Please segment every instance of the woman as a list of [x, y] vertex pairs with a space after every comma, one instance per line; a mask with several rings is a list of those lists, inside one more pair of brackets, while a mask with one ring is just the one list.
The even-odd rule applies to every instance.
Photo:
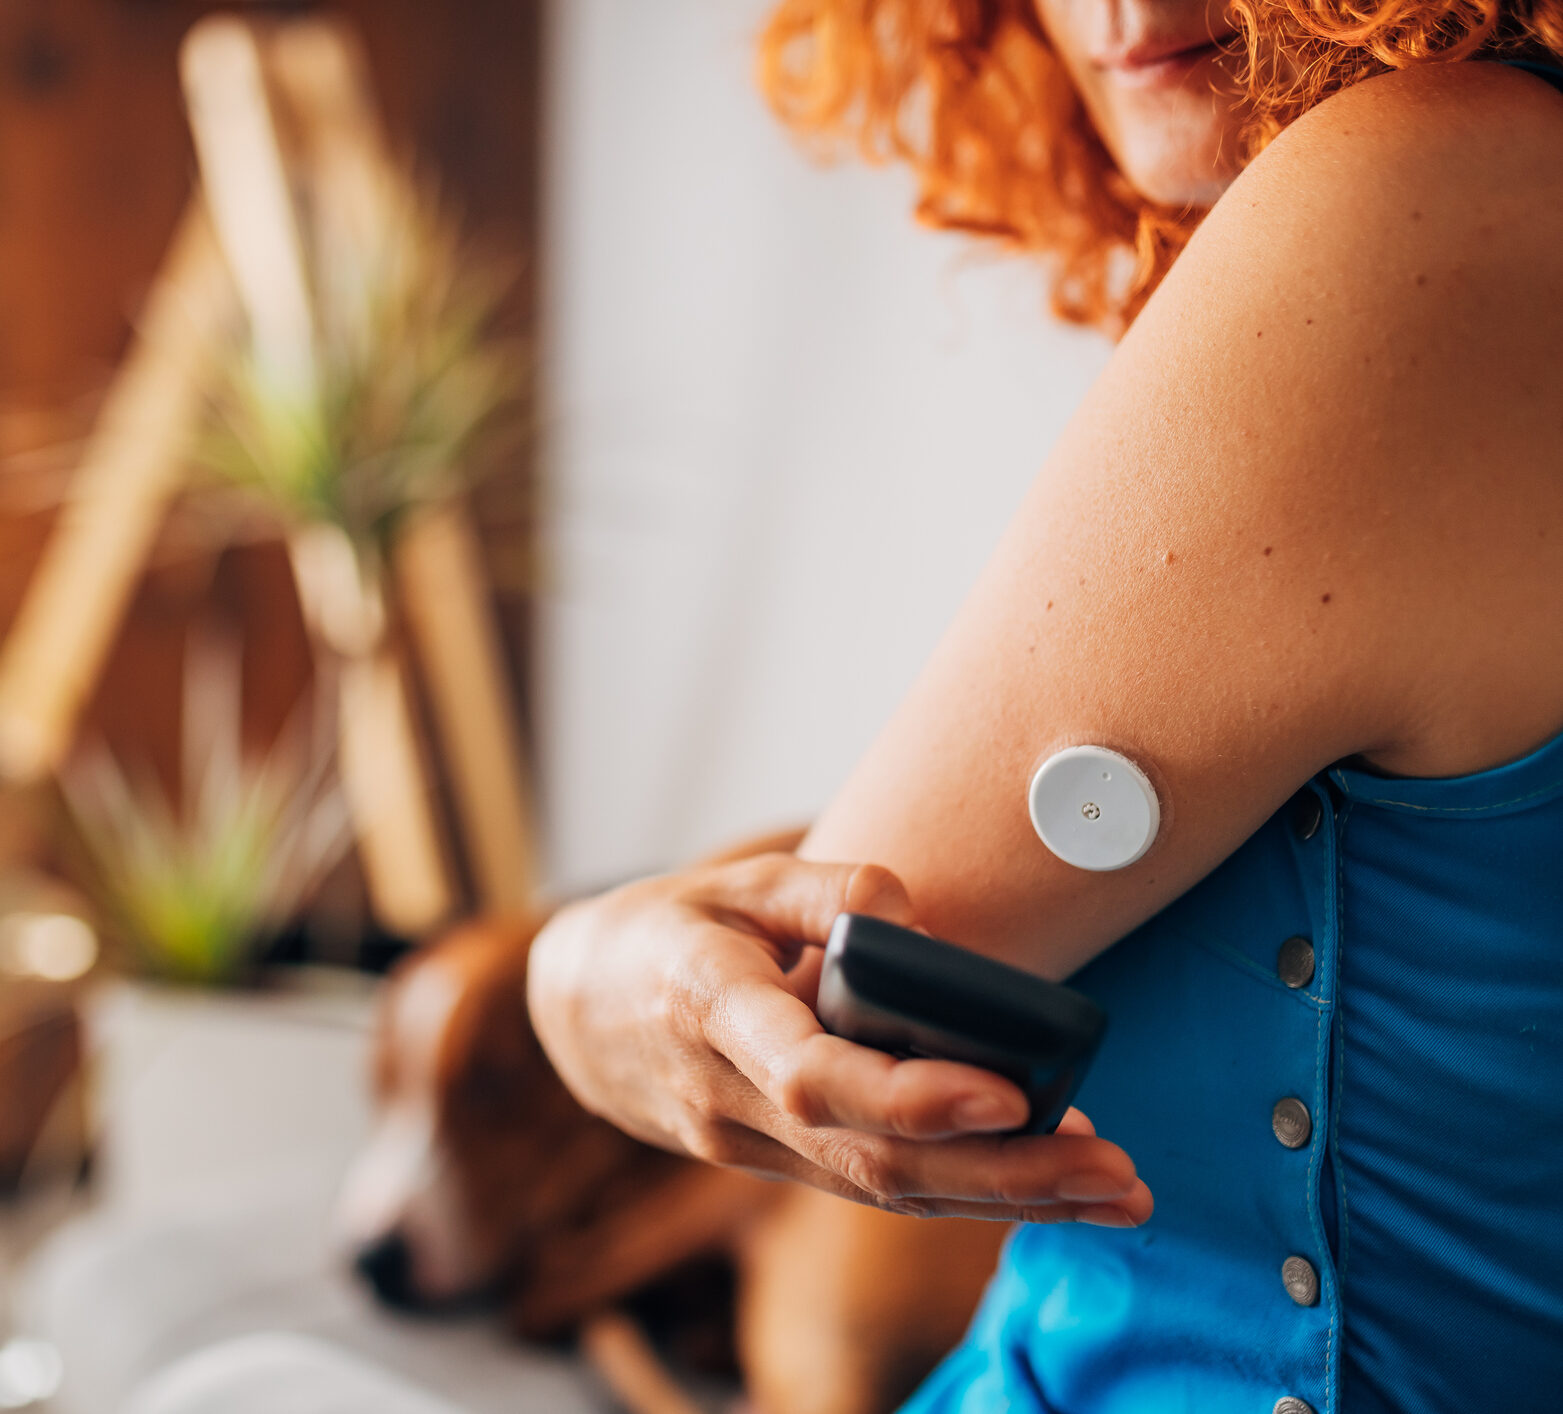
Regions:
[[[1555, 1405], [1563, 1363], [1563, 461], [1563, 100], [1545, 71], [1563, 52], [1559, 0], [1392, 0], [1376, 8], [1261, 0], [787, 0], [767, 35], [767, 84], [784, 115], [811, 131], [857, 129], [866, 148], [914, 163], [925, 218], [1052, 254], [1060, 313], [1128, 333], [1039, 476], [962, 612], [895, 717], [795, 853], [640, 882], [563, 913], [533, 952], [532, 1013], [549, 1052], [580, 1099], [643, 1138], [901, 1211], [1023, 1220], [969, 1336], [911, 1404], [916, 1411], [1518, 1411]], [[1113, 1027], [1080, 1102], [1119, 1149], [1073, 1112], [1057, 1137], [1006, 1138], [1025, 1101], [997, 1077], [946, 1063], [892, 1060], [822, 1034], [809, 1007], [823, 939], [839, 909], [873, 912], [1076, 983], [1106, 1003]], [[1039, 760], [1080, 741], [1115, 747], [1145, 767], [1163, 804], [1161, 835], [1143, 860], [1110, 874], [1073, 870], [1041, 846], [1026, 817], [1026, 783]]]

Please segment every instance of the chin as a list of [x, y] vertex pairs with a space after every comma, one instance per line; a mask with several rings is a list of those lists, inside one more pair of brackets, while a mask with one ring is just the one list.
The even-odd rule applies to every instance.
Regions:
[[1102, 81], [1085, 90], [1087, 106], [1119, 170], [1139, 194], [1154, 203], [1173, 208], [1209, 208], [1234, 180], [1239, 170], [1239, 139], [1242, 123], [1232, 98], [1214, 90], [1207, 75], [1201, 74], [1174, 86], [1129, 87]]
[[1117, 156], [1118, 166], [1131, 185], [1148, 200], [1170, 208], [1207, 208], [1213, 205], [1237, 175], [1235, 136], [1219, 134], [1184, 143], [1167, 144], [1164, 132], [1151, 135], [1149, 142], [1128, 144]]
[[1216, 177], [1208, 172], [1169, 171], [1160, 167], [1140, 170], [1126, 166], [1124, 174], [1135, 190], [1152, 203], [1174, 209], [1192, 208], [1202, 210], [1213, 206], [1232, 180], [1231, 176]]

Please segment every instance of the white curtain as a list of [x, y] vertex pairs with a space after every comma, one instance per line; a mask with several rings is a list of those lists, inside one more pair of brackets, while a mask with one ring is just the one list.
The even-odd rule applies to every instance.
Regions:
[[672, 864], [737, 833], [810, 816], [829, 796], [897, 702], [973, 580], [1012, 508], [1108, 351], [1099, 338], [1050, 325], [1038, 269], [974, 253], [966, 242], [915, 228], [907, 173], [812, 163], [771, 119], [752, 84], [754, 42], [766, 5], [755, 0], [565, 0], [553, 7], [545, 238], [547, 555], [536, 677], [551, 883], [574, 888]]

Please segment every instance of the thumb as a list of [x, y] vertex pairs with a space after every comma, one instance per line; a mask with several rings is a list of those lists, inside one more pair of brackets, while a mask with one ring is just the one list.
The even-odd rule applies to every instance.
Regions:
[[893, 872], [877, 864], [824, 863], [801, 860], [789, 853], [759, 856], [714, 869], [699, 899], [712, 912], [731, 920], [735, 914], [748, 921], [756, 931], [774, 939], [824, 946], [836, 918], [842, 912], [864, 913], [908, 927], [916, 915], [907, 889]]
[[913, 926], [915, 911], [908, 891], [898, 876], [885, 867], [875, 864], [860, 864], [853, 870], [846, 883], [841, 911], [864, 914], [906, 927]]

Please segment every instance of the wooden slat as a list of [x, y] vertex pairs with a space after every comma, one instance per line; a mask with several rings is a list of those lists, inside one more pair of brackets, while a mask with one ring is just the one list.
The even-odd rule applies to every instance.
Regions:
[[[479, 542], [465, 506], [453, 503], [419, 516], [398, 536], [393, 562], [413, 646], [426, 688], [471, 870], [482, 906], [495, 911], [521, 910], [535, 903], [537, 860], [528, 780]], [[326, 19], [299, 20], [273, 32], [266, 46], [266, 68], [301, 133], [320, 219], [337, 244], [337, 260], [350, 250], [371, 269], [377, 245], [413, 201], [405, 174], [391, 162], [377, 121], [362, 58], [347, 27]]]
[[338, 770], [352, 820], [371, 908], [384, 928], [406, 937], [420, 937], [450, 917], [456, 902], [406, 678], [386, 635], [386, 616], [379, 588], [362, 583], [356, 556], [344, 533], [328, 525], [306, 527], [291, 536], [289, 548], [301, 600], [313, 637], [328, 650], [316, 670], [321, 690], [335, 690], [338, 708]]
[[249, 24], [229, 15], [204, 19], [190, 31], [181, 50], [181, 72], [202, 179], [221, 246], [235, 278], [250, 327], [251, 342], [263, 373], [280, 387], [307, 397], [314, 385], [314, 331], [305, 261], [282, 155], [265, 88], [257, 42]]
[[530, 809], [526, 767], [504, 671], [498, 634], [481, 569], [481, 549], [465, 506], [456, 502], [423, 515], [402, 535], [395, 560], [400, 594], [437, 723], [479, 901], [491, 912], [521, 911], [536, 904], [538, 853]]
[[195, 201], [183, 220], [169, 256], [145, 307], [138, 337], [105, 401], [74, 482], [0, 657], [0, 775], [14, 782], [33, 782], [52, 772], [68, 749], [83, 705], [92, 691], [171, 497], [182, 481], [187, 437], [200, 408], [202, 381], [233, 305], [231, 286], [204, 210]]
[[372, 654], [342, 661], [339, 679], [339, 773], [352, 818], [373, 909], [382, 926], [403, 937], [420, 937], [450, 918], [455, 903], [428, 797], [428, 781], [409, 708], [408, 686], [396, 655], [384, 644]]
[[[387, 635], [380, 588], [362, 581], [355, 551], [341, 531], [316, 525], [294, 535], [290, 549], [301, 600], [320, 647], [341, 657], [334, 676], [339, 698], [339, 766], [372, 907], [383, 926], [416, 937], [443, 922], [454, 909], [455, 891], [441, 843], [442, 832], [403, 672]], [[303, 248], [256, 34], [249, 23], [221, 15], [201, 21], [186, 39], [180, 59], [193, 133], [218, 239], [233, 270], [264, 377], [306, 399], [315, 384], [314, 321]]]

